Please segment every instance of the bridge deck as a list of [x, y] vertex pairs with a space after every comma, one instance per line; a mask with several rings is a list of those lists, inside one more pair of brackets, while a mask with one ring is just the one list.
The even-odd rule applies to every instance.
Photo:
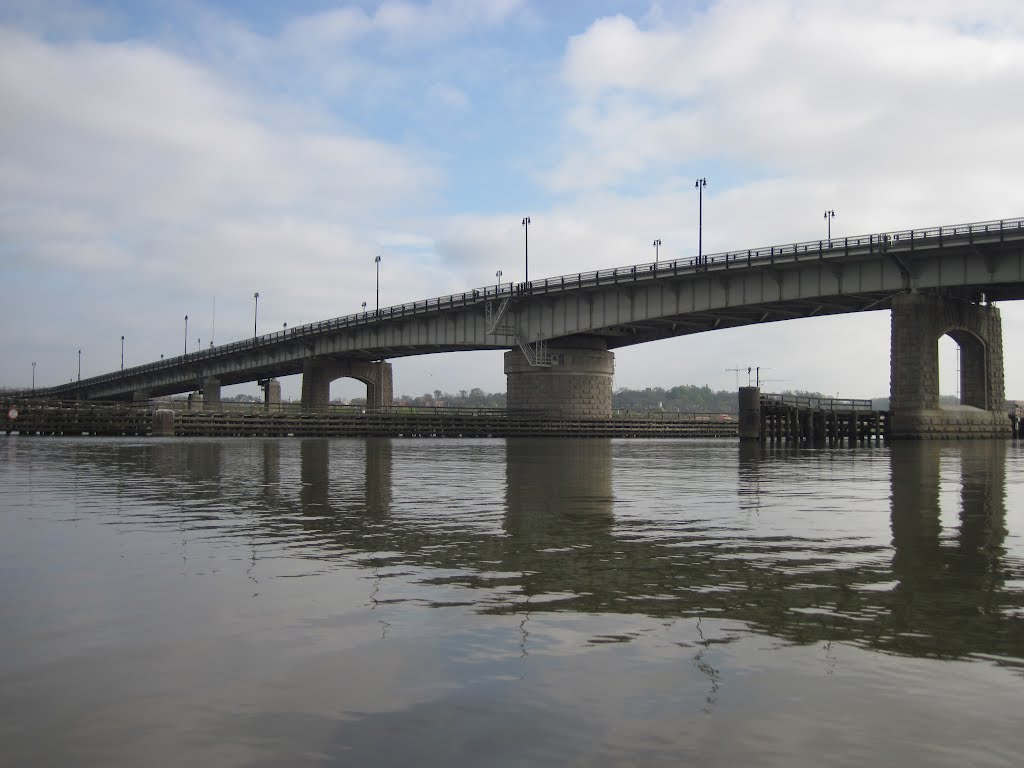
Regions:
[[[602, 338], [608, 349], [696, 332], [776, 320], [885, 308], [892, 293], [917, 287], [957, 294], [968, 300], [1024, 298], [1024, 220], [1019, 218], [811, 241], [710, 254], [699, 260], [693, 258], [642, 264], [552, 277], [518, 284], [507, 283], [320, 321], [38, 391], [42, 396], [104, 398], [131, 397], [133, 393], [168, 394], [194, 390], [202, 376], [230, 384], [302, 372], [304, 362], [317, 356], [380, 359], [457, 350], [514, 348], [518, 338], [549, 340], [590, 335]], [[517, 335], [496, 331], [486, 325], [487, 306], [513, 302]]]

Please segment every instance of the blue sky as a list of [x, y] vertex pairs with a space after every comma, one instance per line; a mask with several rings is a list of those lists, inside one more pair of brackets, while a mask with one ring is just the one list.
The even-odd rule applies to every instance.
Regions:
[[[529, 0], [435, 0], [431, 2], [77, 2], [73, 0], [0, 0], [0, 277], [7, 289], [0, 320], [9, 331], [0, 345], [0, 386], [28, 385], [34, 360], [40, 387], [74, 378], [81, 348], [83, 377], [118, 368], [123, 334], [128, 366], [182, 351], [185, 314], [190, 315], [189, 346], [232, 341], [252, 333], [254, 291], [260, 291], [260, 332], [346, 314], [375, 299], [374, 257], [381, 253], [381, 303], [399, 303], [490, 284], [497, 270], [514, 280], [522, 266], [522, 216], [530, 215], [531, 276], [554, 275], [650, 260], [652, 239], [662, 239], [661, 258], [691, 256], [696, 248], [696, 177], [706, 177], [703, 229], [706, 252], [821, 237], [824, 209], [836, 209], [836, 235], [1024, 216], [1020, 129], [1024, 119], [1024, 10], [1016, 2], [769, 0], [705, 2], [537, 2]], [[759, 365], [772, 370], [770, 386], [876, 397], [888, 393], [888, 313], [789, 322], [660, 342], [617, 352], [615, 386], [736, 385], [735, 366]], [[501, 353], [462, 353], [394, 361], [397, 393], [504, 387]], [[1003, 305], [1006, 345], [1024, 340], [1024, 310]], [[1024, 398], [1024, 364], [1007, 355], [1007, 395]], [[943, 346], [943, 392], [954, 392], [952, 342]], [[356, 396], [359, 384], [338, 381], [334, 395]], [[285, 381], [285, 395], [298, 396], [298, 379]]]

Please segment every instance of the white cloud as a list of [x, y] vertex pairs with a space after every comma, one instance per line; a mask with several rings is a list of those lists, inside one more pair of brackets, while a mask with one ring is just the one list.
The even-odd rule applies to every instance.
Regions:
[[758, 172], [856, 177], [861, 184], [883, 167], [887, 173], [928, 173], [955, 162], [999, 166], [1014, 143], [1024, 106], [1006, 100], [1024, 82], [1024, 42], [1019, 37], [978, 35], [975, 30], [930, 19], [924, 24], [913, 12], [865, 14], [859, 5], [792, 2], [724, 2], [685, 25], [666, 25], [643, 29], [624, 16], [599, 20], [568, 43], [562, 75], [574, 100], [566, 122], [573, 147], [548, 178], [557, 190], [584, 190], [599, 184], [610, 187], [662, 167], [692, 166], [714, 158]]
[[[302, 218], [315, 229], [327, 221], [360, 229], [362, 220], [427, 191], [438, 179], [436, 171], [399, 147], [355, 135], [310, 132], [294, 126], [287, 132], [259, 121], [261, 106], [245, 102], [208, 72], [161, 51], [144, 46], [88, 43], [63, 48], [4, 30], [0, 38], [5, 54], [0, 63], [0, 101], [5, 105], [0, 140], [8, 149], [0, 166], [0, 186], [4, 198], [18, 203], [1, 219], [8, 242], [24, 243], [23, 254], [33, 260], [38, 242], [81, 242], [90, 238], [139, 240], [160, 232], [165, 242], [215, 228], [237, 217]], [[182, 267], [210, 265], [203, 251], [178, 254]], [[77, 267], [73, 257], [64, 266]]]
[[390, 48], [399, 49], [431, 47], [465, 32], [502, 24], [525, 7], [523, 0], [435, 0], [427, 3], [397, 2], [382, 2], [371, 14], [359, 8], [345, 7], [301, 17], [288, 24], [283, 37], [286, 46], [292, 50], [315, 52], [319, 49], [345, 48], [370, 39]]

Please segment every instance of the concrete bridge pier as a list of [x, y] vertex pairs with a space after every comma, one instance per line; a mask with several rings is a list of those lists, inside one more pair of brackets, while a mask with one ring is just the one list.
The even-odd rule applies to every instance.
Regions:
[[218, 410], [221, 406], [221, 381], [217, 378], [207, 376], [202, 381], [202, 392], [204, 409]]
[[507, 379], [507, 407], [510, 412], [528, 411], [582, 418], [610, 419], [612, 408], [612, 378], [614, 371], [614, 354], [607, 349], [603, 341], [573, 339], [570, 346], [552, 345], [548, 350], [550, 366], [531, 365], [520, 349], [514, 349], [505, 353], [504, 368]]
[[258, 382], [264, 392], [264, 400], [265, 406], [267, 411], [280, 410], [281, 402], [281, 387], [280, 382], [276, 379], [265, 379]]
[[[1010, 425], [1005, 406], [1001, 318], [998, 308], [966, 301], [916, 293], [906, 293], [893, 296], [891, 323], [891, 348], [890, 437], [896, 439], [1009, 437]], [[938, 340], [948, 334], [960, 347], [961, 375], [960, 384], [961, 406], [954, 408], [939, 408], [939, 389]]]
[[330, 400], [329, 391], [331, 382], [339, 378], [354, 378], [367, 385], [367, 409], [377, 409], [391, 406], [393, 402], [393, 382], [392, 365], [385, 361], [369, 361], [321, 358], [306, 361], [303, 368], [302, 391], [301, 401], [303, 410], [314, 410], [327, 407]]

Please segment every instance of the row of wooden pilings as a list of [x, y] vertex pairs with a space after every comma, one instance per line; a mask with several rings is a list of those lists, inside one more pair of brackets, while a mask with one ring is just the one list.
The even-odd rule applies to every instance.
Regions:
[[778, 445], [832, 447], [878, 445], [886, 441], [889, 427], [888, 412], [872, 410], [870, 400], [858, 400], [761, 394], [758, 387], [741, 387], [739, 393], [739, 435], [742, 440], [756, 440], [764, 444]]
[[6, 432], [21, 435], [199, 437], [494, 437], [541, 436], [671, 438], [725, 438], [737, 435], [736, 421], [721, 414], [618, 414], [604, 420], [555, 413], [478, 408], [330, 408], [307, 412], [298, 407], [277, 406], [274, 410], [204, 404], [204, 408], [151, 407], [147, 404], [123, 403], [21, 401], [17, 404], [0, 398], [0, 405], [7, 414]]

